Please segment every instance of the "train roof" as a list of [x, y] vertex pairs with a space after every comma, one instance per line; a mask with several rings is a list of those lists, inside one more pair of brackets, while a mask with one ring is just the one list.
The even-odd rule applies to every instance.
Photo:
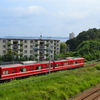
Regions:
[[[49, 61], [45, 61], [38, 62], [34, 61], [21, 61], [20, 63], [16, 64], [3, 65], [0, 65], [1, 68], [8, 67], [14, 67], [27, 65], [31, 65], [38, 64], [49, 63]], [[82, 59], [82, 58], [78, 58], [68, 57], [65, 59], [53, 61], [50, 61], [51, 62], [66, 61], [73, 60], [77, 60]], [[84, 59], [85, 58], [83, 58], [83, 59]]]
[[6, 67], [13, 67], [22, 66], [22, 64], [10, 64], [8, 65], [1, 65], [0, 67], [3, 67], [1, 68]]

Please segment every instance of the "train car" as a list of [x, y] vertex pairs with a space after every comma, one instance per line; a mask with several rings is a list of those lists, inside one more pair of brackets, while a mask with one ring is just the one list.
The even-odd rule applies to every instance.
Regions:
[[38, 62], [28, 63], [26, 62], [19, 64], [3, 65], [0, 66], [0, 78], [1, 82], [3, 80], [8, 80], [16, 78], [24, 77], [33, 75], [45, 73], [57, 71], [62, 70], [76, 68], [83, 67], [84, 65], [84, 58], [70, 58], [65, 59], [57, 61], [49, 61], [51, 62], [46, 61], [40, 62], [36, 63]]

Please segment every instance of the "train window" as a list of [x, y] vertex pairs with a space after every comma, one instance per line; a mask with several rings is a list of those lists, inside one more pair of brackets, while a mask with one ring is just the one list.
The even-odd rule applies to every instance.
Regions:
[[75, 61], [75, 65], [76, 64], [79, 62]]
[[5, 75], [9, 74], [9, 71], [8, 70], [4, 70], [3, 73], [3, 75]]
[[44, 65], [44, 68], [47, 68], [47, 65]]
[[68, 62], [67, 62], [65, 63], [64, 64], [64, 65], [68, 65]]
[[16, 69], [12, 69], [12, 73], [16, 73]]
[[70, 64], [73, 64], [73, 62], [70, 62]]
[[40, 66], [36, 66], [36, 70], [39, 70], [43, 67]]
[[32, 67], [30, 67], [30, 70], [34, 70], [34, 68]]
[[58, 64], [55, 64], [55, 67], [58, 67]]
[[51, 65], [50, 63], [50, 67], [53, 67], [52, 63]]
[[21, 67], [20, 72], [25, 72], [26, 70], [26, 68], [22, 68]]
[[64, 64], [60, 63], [60, 67], [61, 66]]
[[81, 61], [78, 61], [78, 63], [81, 63]]

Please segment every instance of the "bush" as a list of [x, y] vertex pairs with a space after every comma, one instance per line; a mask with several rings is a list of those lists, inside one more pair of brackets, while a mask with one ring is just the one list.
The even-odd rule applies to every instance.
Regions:
[[100, 70], [100, 64], [96, 65], [95, 64], [95, 68], [98, 70]]

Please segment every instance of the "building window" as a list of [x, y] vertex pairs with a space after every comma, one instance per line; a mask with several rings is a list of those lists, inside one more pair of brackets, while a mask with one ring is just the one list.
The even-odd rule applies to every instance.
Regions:
[[11, 42], [11, 40], [8, 40], [8, 42]]
[[23, 42], [23, 40], [20, 40], [20, 42]]
[[27, 53], [27, 50], [25, 50], [24, 53]]
[[59, 43], [59, 41], [56, 42]]
[[7, 53], [5, 52], [7, 51], [3, 50], [3, 54]]
[[52, 46], [49, 48], [53, 49], [53, 46]]
[[54, 41], [50, 41], [52, 45], [53, 42]]
[[25, 45], [24, 48], [27, 48], [27, 45]]
[[25, 40], [24, 43], [27, 43], [27, 40]]
[[30, 43], [33, 43], [33, 40], [31, 40]]
[[30, 49], [30, 53], [33, 53], [32, 49], [31, 51]]
[[27, 58], [27, 55], [24, 55], [25, 58]]
[[38, 40], [35, 40], [35, 42], [38, 42]]
[[6, 48], [6, 45], [3, 45], [3, 48]]
[[3, 43], [6, 43], [6, 40], [3, 40]]
[[33, 48], [33, 45], [31, 45], [30, 48]]
[[59, 54], [59, 52], [56, 53]]

